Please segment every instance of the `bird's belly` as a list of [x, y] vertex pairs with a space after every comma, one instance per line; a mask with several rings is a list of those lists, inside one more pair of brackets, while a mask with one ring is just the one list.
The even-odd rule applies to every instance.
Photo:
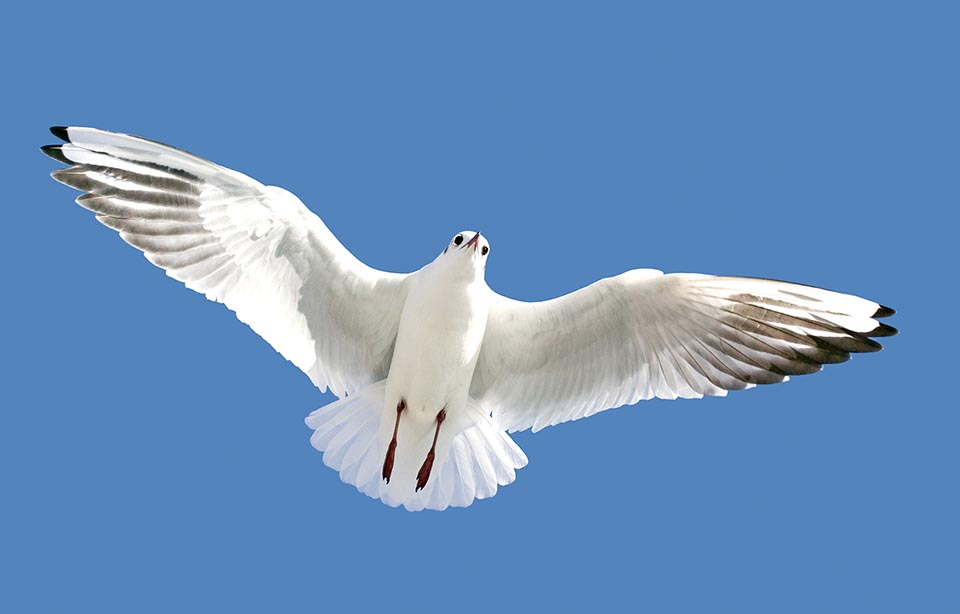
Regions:
[[452, 297], [448, 295], [440, 303], [427, 300], [409, 302], [404, 308], [387, 383], [388, 399], [404, 399], [413, 418], [432, 422], [441, 409], [460, 409], [465, 403], [485, 328], [486, 312], [477, 308], [467, 297]]

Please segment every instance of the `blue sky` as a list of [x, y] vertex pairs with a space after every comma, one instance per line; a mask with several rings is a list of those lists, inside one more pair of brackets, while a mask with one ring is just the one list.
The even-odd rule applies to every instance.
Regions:
[[[954, 392], [958, 131], [957, 10], [946, 3], [807, 3], [784, 9], [765, 3], [674, 3], [656, 9], [629, 3], [501, 3], [483, 7], [341, 3], [305, 10], [277, 2], [221, 12], [172, 1], [161, 5], [58, 3], [8, 8], [4, 38], [4, 138], [0, 145], [5, 179], [3, 412], [0, 610], [14, 612], [324, 611], [371, 610], [605, 609], [660, 612], [943, 612], [959, 610], [958, 416]], [[379, 268], [409, 272], [435, 256], [457, 229], [480, 228], [493, 244], [486, 280], [500, 293], [527, 300], [551, 297], [632, 268], [776, 277], [858, 294], [899, 309], [885, 351], [779, 385], [698, 401], [654, 401], [517, 437], [531, 461], [494, 499], [439, 514], [392, 510], [342, 484], [311, 447], [303, 416], [331, 400], [223, 308], [181, 288], [72, 202], [74, 194], [47, 177], [56, 164], [38, 152], [58, 124], [80, 124], [136, 133], [179, 146], [298, 194], [360, 259]]]

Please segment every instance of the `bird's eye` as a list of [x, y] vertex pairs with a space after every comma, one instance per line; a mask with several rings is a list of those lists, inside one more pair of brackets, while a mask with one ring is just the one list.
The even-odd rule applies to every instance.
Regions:
[[460, 245], [463, 241], [463, 236], [461, 235], [457, 235], [453, 241], [455, 245]]
[[488, 253], [489, 249], [487, 246], [483, 246], [481, 250], [481, 254], [484, 256]]

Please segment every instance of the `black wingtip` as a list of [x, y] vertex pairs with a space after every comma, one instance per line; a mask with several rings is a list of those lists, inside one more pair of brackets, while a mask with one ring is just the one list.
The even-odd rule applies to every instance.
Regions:
[[899, 333], [899, 330], [895, 327], [884, 324], [880, 324], [877, 328], [867, 334], [870, 337], [886, 337], [893, 336]]
[[68, 127], [60, 126], [54, 126], [50, 128], [50, 132], [55, 136], [65, 142], [71, 142], [68, 133]]
[[60, 145], [47, 145], [42, 147], [41, 146], [41, 151], [48, 156], [62, 163], [69, 165], [73, 164], [63, 153]]
[[880, 305], [876, 312], [871, 316], [874, 318], [883, 318], [888, 317], [893, 315], [897, 312], [892, 308]]

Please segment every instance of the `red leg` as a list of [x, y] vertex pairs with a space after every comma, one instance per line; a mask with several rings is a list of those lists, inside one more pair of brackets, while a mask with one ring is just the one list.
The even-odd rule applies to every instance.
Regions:
[[437, 423], [432, 445], [423, 464], [418, 473], [416, 491], [422, 490], [428, 482], [431, 472], [435, 457], [435, 449], [440, 428], [446, 416], [444, 408], [437, 415], [436, 419]]
[[389, 484], [390, 479], [394, 466], [397, 443], [397, 437], [400, 418], [402, 413], [405, 408], [405, 400], [401, 398], [397, 406], [397, 415], [392, 438], [389, 444], [383, 466], [382, 473], [382, 478]]

